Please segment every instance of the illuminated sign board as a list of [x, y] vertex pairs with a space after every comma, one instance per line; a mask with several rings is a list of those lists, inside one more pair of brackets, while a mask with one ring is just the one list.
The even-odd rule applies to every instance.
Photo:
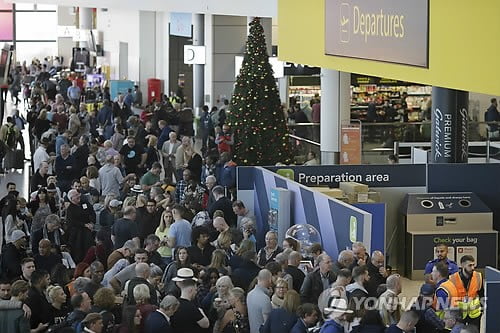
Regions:
[[325, 54], [330, 55], [364, 59], [396, 63], [428, 68], [429, 16], [429, 0], [423, 0], [325, 0]]

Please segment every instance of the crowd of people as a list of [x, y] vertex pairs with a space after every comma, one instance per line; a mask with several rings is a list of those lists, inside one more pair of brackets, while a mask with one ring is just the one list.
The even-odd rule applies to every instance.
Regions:
[[[176, 98], [155, 102], [138, 115], [133, 114], [126, 95], [119, 95], [115, 103], [105, 99], [101, 109], [89, 108], [69, 91], [79, 86], [75, 78], [65, 94], [57, 93], [52, 100], [43, 90], [31, 99], [27, 114], [33, 169], [29, 198], [22, 198], [15, 183], [7, 183], [7, 195], [0, 200], [2, 218], [0, 274], [0, 332], [78, 332], [272, 333], [302, 333], [314, 330], [323, 333], [350, 332], [414, 332], [440, 332], [447, 328], [454, 333], [475, 332], [473, 326], [479, 324], [481, 311], [476, 302], [482, 295], [482, 277], [475, 269], [475, 259], [466, 255], [458, 265], [448, 259], [446, 246], [438, 246], [438, 259], [429, 262], [427, 279], [413, 305], [406, 307], [399, 298], [402, 290], [401, 277], [386, 270], [384, 253], [375, 250], [370, 256], [362, 243], [355, 242], [350, 250], [343, 250], [334, 261], [317, 242], [306, 250], [296, 239], [286, 238], [280, 243], [276, 232], [268, 231], [263, 240], [256, 239], [256, 217], [235, 194], [235, 164], [231, 157], [233, 138], [223, 112], [228, 106], [227, 101], [220, 109], [203, 107], [199, 140], [194, 139], [192, 110], [181, 106]], [[17, 119], [24, 119], [18, 110], [0, 130], [0, 142], [6, 142], [1, 132], [14, 132], [16, 140], [8, 149], [16, 149], [22, 138]]]

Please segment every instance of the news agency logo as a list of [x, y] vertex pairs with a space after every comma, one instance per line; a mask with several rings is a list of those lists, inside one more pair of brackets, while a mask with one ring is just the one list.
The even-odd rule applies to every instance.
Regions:
[[350, 37], [350, 33], [349, 29], [350, 23], [350, 4], [346, 3], [341, 3], [340, 12], [340, 41], [343, 43], [349, 43]]

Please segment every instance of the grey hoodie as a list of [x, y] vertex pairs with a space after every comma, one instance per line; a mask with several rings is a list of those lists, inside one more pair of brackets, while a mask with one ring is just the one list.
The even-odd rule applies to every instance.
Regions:
[[120, 192], [120, 185], [123, 181], [123, 176], [118, 168], [111, 164], [107, 164], [100, 168], [99, 173], [99, 178], [101, 185], [101, 196], [114, 195], [119, 198]]

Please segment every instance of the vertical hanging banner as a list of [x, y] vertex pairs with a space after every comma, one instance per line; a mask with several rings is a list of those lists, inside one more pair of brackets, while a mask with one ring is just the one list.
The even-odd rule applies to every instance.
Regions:
[[438, 87], [433, 87], [432, 94], [432, 125], [431, 148], [431, 159], [432, 163], [467, 163], [468, 159], [468, 92]]
[[349, 165], [361, 165], [361, 124], [344, 124], [341, 128], [341, 141], [340, 164]]

